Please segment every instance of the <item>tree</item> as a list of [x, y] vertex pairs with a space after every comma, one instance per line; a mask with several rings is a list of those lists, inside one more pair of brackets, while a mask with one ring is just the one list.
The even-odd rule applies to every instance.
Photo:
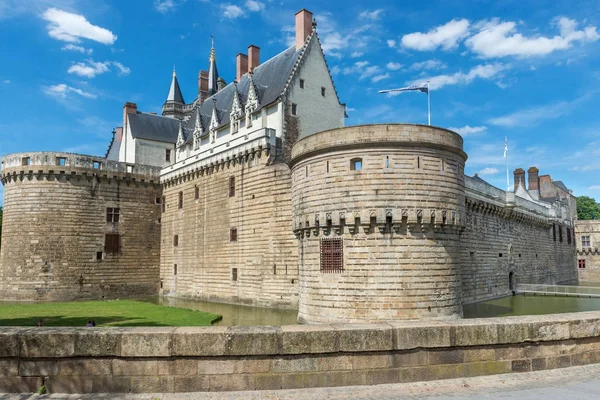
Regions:
[[600, 204], [596, 202], [593, 198], [586, 196], [580, 196], [576, 198], [577, 202], [577, 214], [579, 220], [593, 220], [600, 219]]

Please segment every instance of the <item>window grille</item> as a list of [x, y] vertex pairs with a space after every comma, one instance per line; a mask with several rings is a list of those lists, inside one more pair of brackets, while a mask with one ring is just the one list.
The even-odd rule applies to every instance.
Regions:
[[578, 262], [578, 268], [580, 269], [584, 269], [586, 268], [585, 263], [585, 259], [579, 259]]
[[120, 242], [120, 235], [118, 234], [105, 234], [105, 253], [110, 254], [115, 254], [119, 253], [121, 249]]
[[334, 272], [343, 272], [343, 239], [339, 238], [325, 238], [320, 240], [320, 270], [327, 273]]
[[110, 208], [110, 207], [106, 209], [106, 222], [111, 223], [115, 223], [119, 222], [120, 213], [120, 209], [118, 208]]

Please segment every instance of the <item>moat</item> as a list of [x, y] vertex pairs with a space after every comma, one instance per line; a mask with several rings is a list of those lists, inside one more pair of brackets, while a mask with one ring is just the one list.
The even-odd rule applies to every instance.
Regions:
[[[523, 315], [537, 315], [600, 310], [600, 298], [520, 295], [516, 295], [470, 304], [463, 306], [464, 318], [484, 318]], [[156, 298], [148, 301], [158, 304], [204, 311], [222, 315], [223, 319], [213, 325], [229, 326], [240, 325], [246, 326], [257, 325], [290, 325], [297, 324], [297, 310], [291, 310], [253, 307], [247, 306], [182, 299], [167, 298]], [[593, 285], [600, 286], [600, 282]]]

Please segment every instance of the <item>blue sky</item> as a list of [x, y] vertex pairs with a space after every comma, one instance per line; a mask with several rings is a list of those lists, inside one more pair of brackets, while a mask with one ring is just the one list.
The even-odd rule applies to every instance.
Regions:
[[117, 1], [111, 0], [0, 0], [0, 153], [52, 150], [104, 155], [114, 126], [120, 126], [124, 101], [136, 102], [140, 110], [158, 113], [167, 94], [174, 64], [187, 103], [196, 96], [198, 70], [207, 68], [212, 33], [214, 37], [219, 73], [229, 83], [235, 76], [235, 56], [251, 43], [261, 47], [261, 61], [267, 60], [293, 43], [294, 13], [304, 6], [315, 14], [318, 32], [340, 97], [348, 106], [347, 125], [389, 122], [427, 123], [427, 99], [424, 93], [411, 92], [393, 96], [377, 94], [378, 90], [431, 80], [432, 125], [454, 129], [463, 135], [468, 158], [466, 174], [478, 174], [499, 188], [506, 188], [504, 138], [508, 136], [510, 176], [515, 168], [537, 166], [542, 174], [551, 174], [554, 180], [561, 180], [578, 195], [588, 195], [600, 200], [600, 50], [600, 7], [597, 1], [471, 1], [453, 0], [418, 2], [400, 1], [343, 1], [233, 0], [225, 2], [206, 0]]

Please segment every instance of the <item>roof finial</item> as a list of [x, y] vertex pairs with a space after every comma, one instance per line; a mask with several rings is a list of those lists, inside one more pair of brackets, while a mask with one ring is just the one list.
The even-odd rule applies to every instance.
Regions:
[[214, 37], [211, 33], [211, 49], [209, 61], [214, 61], [216, 60], [214, 46]]
[[173, 77], [176, 77], [176, 70], [175, 65], [174, 63], [173, 72]]

